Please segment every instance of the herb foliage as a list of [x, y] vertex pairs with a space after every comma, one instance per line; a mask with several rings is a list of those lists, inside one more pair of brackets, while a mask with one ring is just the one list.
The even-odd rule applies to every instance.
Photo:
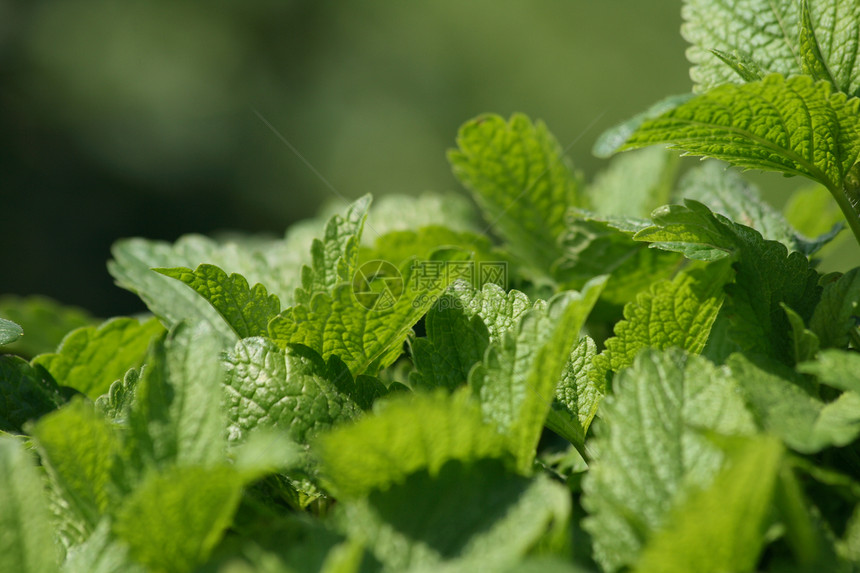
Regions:
[[[695, 93], [669, 98], [600, 137], [595, 152], [607, 155], [660, 143], [709, 160], [681, 175], [676, 154], [655, 148], [619, 155], [590, 183], [573, 168], [547, 127], [524, 116], [483, 115], [463, 125], [448, 160], [479, 209], [457, 196], [361, 198], [336, 215], [292, 228], [283, 239], [184, 237], [172, 244], [130, 238], [116, 243], [109, 269], [119, 285], [140, 295], [153, 316], [98, 320], [40, 299], [3, 299], [0, 310], [0, 437], [0, 570], [26, 572], [203, 571], [224, 572], [527, 571], [592, 572], [854, 571], [860, 568], [860, 270], [822, 276], [814, 255], [832, 243], [841, 228], [824, 208], [828, 192], [860, 241], [860, 1], [685, 0], [683, 12]], [[806, 177], [819, 187], [799, 191], [782, 215], [761, 200], [755, 187], [725, 164]], [[57, 327], [68, 332], [57, 348]]]

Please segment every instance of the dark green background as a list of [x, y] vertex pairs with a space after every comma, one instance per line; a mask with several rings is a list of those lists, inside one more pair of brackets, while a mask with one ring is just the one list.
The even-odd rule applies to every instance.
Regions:
[[[522, 112], [545, 121], [589, 178], [603, 164], [589, 153], [598, 133], [666, 95], [690, 90], [681, 34], [680, 1], [588, 0], [363, 1], [359, 2], [84, 0], [0, 2], [0, 185], [2, 189], [3, 282], [0, 293], [45, 294], [104, 316], [143, 309], [135, 297], [115, 287], [104, 266], [113, 240], [134, 235], [170, 240], [189, 232], [209, 233], [227, 229], [280, 234], [291, 222], [311, 215], [323, 201], [373, 194], [458, 189], [444, 158], [460, 123], [481, 112]], [[264, 123], [258, 114], [280, 132], [312, 169]]]

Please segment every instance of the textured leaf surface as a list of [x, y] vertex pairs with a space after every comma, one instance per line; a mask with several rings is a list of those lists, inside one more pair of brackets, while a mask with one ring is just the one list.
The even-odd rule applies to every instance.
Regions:
[[59, 570], [57, 566], [58, 558], [46, 501], [40, 477], [32, 455], [14, 438], [0, 437], [0, 532], [0, 570], [6, 571], [51, 573]]
[[486, 272], [487, 268], [497, 267], [501, 269], [507, 269], [509, 257], [498, 249], [493, 247], [488, 237], [467, 231], [455, 231], [446, 226], [435, 225], [422, 227], [412, 230], [393, 231], [377, 238], [372, 248], [364, 248], [360, 254], [360, 263], [375, 260], [383, 260], [398, 266], [411, 257], [416, 256], [421, 260], [428, 260], [434, 251], [444, 248], [456, 248], [474, 254], [469, 264], [459, 271], [463, 274], [462, 278], [479, 287], [488, 282], [495, 282], [504, 288], [504, 273], [500, 273], [498, 278]]
[[206, 325], [188, 326], [182, 324], [172, 330], [165, 341], [154, 348], [135, 390], [134, 401], [129, 416], [136, 447], [144, 460], [158, 465], [173, 464], [187, 465], [216, 463], [223, 458], [225, 447], [224, 435], [227, 422], [222, 408], [224, 371], [219, 358], [221, 347], [219, 339]]
[[789, 363], [793, 360], [793, 351], [788, 320], [779, 303], [784, 303], [805, 320], [809, 319], [820, 295], [816, 272], [809, 268], [808, 259], [799, 252], [788, 253], [784, 245], [773, 241], [765, 241], [758, 232], [713, 213], [703, 205], [687, 199], [685, 206], [673, 205], [656, 210], [653, 215], [655, 225], [637, 233], [635, 239], [650, 242], [658, 248], [681, 252], [689, 258], [710, 261], [730, 255], [734, 260], [735, 282], [726, 286], [727, 297], [723, 311], [728, 321], [728, 347], [745, 351], [773, 356]]
[[350, 205], [344, 215], [335, 215], [327, 222], [322, 240], [314, 239], [311, 248], [311, 265], [302, 267], [302, 286], [296, 292], [295, 301], [300, 304], [308, 304], [315, 294], [329, 292], [339, 283], [352, 280], [352, 276], [357, 266], [359, 250], [362, 232], [371, 200], [370, 195], [366, 195]]
[[25, 422], [36, 419], [54, 410], [66, 402], [68, 393], [60, 389], [49, 373], [39, 366], [33, 366], [17, 356], [5, 355], [0, 357], [0, 430], [8, 432], [20, 433]]
[[723, 469], [707, 489], [692, 494], [669, 518], [669, 523], [650, 540], [634, 570], [643, 573], [686, 573], [693, 571], [704, 573], [720, 573], [728, 571], [755, 571], [770, 520], [770, 516], [782, 455], [782, 445], [774, 438], [751, 438], [729, 452]]
[[465, 281], [457, 281], [451, 285], [428, 312], [425, 321], [426, 338], [417, 338], [412, 345], [412, 354], [416, 371], [409, 376], [414, 384], [430, 387], [442, 386], [451, 389], [466, 382], [471, 368], [482, 359], [490, 341], [497, 340], [518, 322], [520, 318], [532, 305], [527, 296], [516, 290], [506, 292], [496, 284], [488, 283], [479, 290], [474, 288]]
[[578, 447], [580, 451], [584, 451], [585, 435], [597, 411], [598, 405], [603, 395], [602, 390], [589, 376], [593, 360], [596, 354], [596, 345], [592, 339], [585, 335], [574, 347], [564, 367], [546, 423], [549, 428]]
[[490, 425], [484, 423], [480, 409], [465, 392], [456, 392], [452, 396], [440, 391], [435, 393], [399, 396], [388, 401], [373, 415], [333, 430], [319, 438], [317, 452], [322, 461], [325, 474], [339, 497], [356, 498], [375, 490], [383, 490], [394, 484], [403, 483], [407, 476], [425, 468], [431, 477], [437, 475], [449, 459], [467, 462], [488, 458], [504, 458], [509, 456], [504, 438]]
[[806, 390], [802, 379], [784, 366], [765, 362], [755, 363], [738, 354], [730, 359], [731, 369], [742, 388], [749, 407], [763, 428], [781, 438], [787, 446], [802, 453], [814, 453], [830, 446], [843, 446], [853, 441], [860, 433], [860, 395], [853, 392], [845, 393], [832, 403], [825, 404]]
[[[424, 267], [413, 263], [414, 259], [402, 265], [398, 277], [382, 279], [384, 290], [380, 292], [361, 291], [369, 285], [361, 285], [358, 290], [355, 283], [340, 283], [330, 293], [319, 293], [307, 305], [301, 304], [287, 309], [269, 323], [270, 337], [280, 346], [300, 344], [310, 347], [325, 359], [335, 355], [343, 361], [354, 375], [365, 373], [374, 374], [381, 368], [389, 365], [401, 354], [403, 345], [413, 326], [429, 309], [453, 279], [446, 272], [436, 276], [423, 276]], [[461, 252], [437, 252], [435, 262], [443, 266], [449, 257], [460, 258]]]
[[770, 75], [763, 80], [739, 86], [727, 85], [716, 88], [642, 124], [620, 149], [629, 149], [660, 143], [669, 143], [689, 154], [717, 158], [745, 168], [769, 170], [805, 176], [826, 186], [833, 192], [841, 192], [843, 182], [860, 155], [860, 101], [832, 91], [832, 87], [826, 82], [814, 83], [810, 77], [800, 76], [786, 79], [778, 75]]
[[[691, 72], [697, 91], [703, 91], [727, 82], [738, 82], [741, 78], [710, 51], [738, 52], [755, 61], [761, 69], [786, 75], [793, 75], [812, 70], [803, 62], [809, 50], [804, 50], [804, 38], [801, 28], [801, 3], [795, 0], [728, 0], [720, 3], [707, 0], [686, 0], [682, 13], [685, 21], [681, 32], [692, 45], [687, 51], [687, 56], [693, 65]], [[821, 63], [838, 88], [849, 94], [855, 94], [860, 86], [860, 44], [860, 4], [852, 0], [817, 0], [811, 4], [810, 20], [819, 49]]]
[[533, 462], [538, 441], [566, 363], [587, 317], [596, 303], [607, 277], [601, 277], [591, 283], [580, 293], [562, 293], [550, 301], [545, 308], [536, 308], [524, 314], [517, 326], [488, 348], [482, 362], [470, 371], [469, 385], [480, 402], [486, 420], [495, 424], [500, 432], [506, 435], [521, 471], [527, 471]]
[[23, 330], [21, 326], [12, 321], [0, 318], [0, 346], [9, 344], [19, 339], [23, 334]]
[[152, 570], [171, 572], [187, 572], [204, 562], [230, 523], [240, 499], [243, 482], [238, 473], [230, 467], [173, 467], [161, 473], [151, 473], [125, 501], [117, 513], [113, 528], [113, 533], [127, 544], [132, 556]]
[[710, 484], [720, 467], [722, 455], [701, 433], [702, 429], [730, 435], [753, 433], [755, 425], [737, 393], [736, 384], [725, 369], [717, 368], [705, 359], [675, 350], [661, 352], [650, 350], [639, 355], [632, 368], [624, 371], [616, 378], [613, 395], [606, 397], [602, 403], [603, 421], [592, 443], [596, 451], [596, 458], [585, 478], [583, 505], [590, 515], [583, 524], [593, 538], [595, 557], [606, 571], [613, 571], [635, 562], [644, 543], [657, 531], [668, 523], [669, 512], [689, 493], [691, 487], [705, 487]]
[[730, 269], [724, 264], [714, 264], [707, 267], [680, 273], [671, 281], [662, 281], [654, 284], [649, 291], [638, 295], [635, 301], [624, 307], [624, 319], [615, 325], [614, 336], [606, 341], [604, 351], [595, 358], [591, 378], [601, 390], [605, 392], [608, 372], [618, 372], [631, 365], [637, 354], [645, 348], [664, 349], [675, 347], [686, 350], [693, 354], [702, 353], [724, 300], [723, 287], [731, 277]]
[[120, 439], [91, 406], [82, 400], [75, 400], [65, 407], [43, 418], [33, 427], [32, 434], [36, 439], [39, 451], [50, 478], [52, 487], [63, 502], [58, 505], [60, 532], [65, 542], [75, 544], [84, 541], [95, 529], [104, 514], [111, 510], [120, 492], [114, 478], [118, 471], [118, 460], [122, 447]]
[[[818, 239], [810, 240], [798, 233], [788, 222], [783, 215], [776, 211], [761, 198], [758, 188], [747, 181], [735, 171], [729, 170], [725, 164], [714, 161], [706, 161], [703, 165], [687, 173], [681, 180], [677, 194], [679, 197], [696, 200], [706, 205], [711, 211], [725, 216], [733, 221], [754, 229], [761, 233], [764, 239], [780, 242], [790, 250], [798, 251], [808, 256], [820, 249], [833, 236], [828, 233]], [[824, 231], [831, 231], [829, 226]]]
[[236, 335], [211, 305], [202, 297], [182, 283], [164, 275], [154, 272], [152, 268], [168, 268], [180, 266], [194, 268], [204, 263], [215, 265], [227, 272], [240, 274], [251, 284], [262, 284], [285, 305], [292, 303], [295, 288], [300, 284], [299, 273], [304, 256], [286, 240], [231, 240], [222, 242], [196, 235], [187, 235], [173, 244], [136, 238], [119, 241], [112, 248], [113, 260], [109, 261], [108, 268], [118, 285], [139, 295], [151, 311], [170, 327], [184, 320], [191, 324], [205, 322], [221, 335], [225, 348], [235, 343]]
[[276, 428], [287, 432], [292, 439], [305, 444], [310, 437], [340, 421], [350, 420], [360, 415], [361, 409], [347, 394], [338, 391], [338, 386], [347, 387], [353, 384], [352, 377], [344, 365], [335, 359], [326, 364], [316, 353], [306, 347], [292, 346], [282, 349], [266, 338], [250, 338], [239, 342], [226, 359], [227, 375], [226, 383], [230, 438], [237, 440], [256, 428]]
[[349, 535], [364, 542], [387, 571], [448, 571], [446, 565], [457, 571], [499, 571], [520, 559], [552, 529], [562, 530], [570, 511], [570, 498], [563, 487], [544, 476], [529, 479], [506, 472], [500, 462], [491, 460], [469, 464], [450, 461], [434, 476], [423, 470], [409, 475], [403, 484], [394, 485], [386, 491], [372, 491], [367, 498], [345, 504], [341, 518]]
[[542, 122], [533, 123], [524, 115], [514, 114], [508, 122], [496, 115], [480, 116], [461, 127], [457, 139], [458, 149], [450, 151], [448, 157], [456, 176], [473, 194], [490, 226], [503, 237], [509, 249], [538, 272], [545, 274], [560, 253], [554, 246], [564, 227], [564, 218], [567, 207], [578, 204], [581, 184], [579, 176], [573, 173], [565, 159], [561, 147]]
[[268, 321], [280, 312], [280, 304], [276, 296], [267, 293], [265, 286], [258, 284], [251, 288], [245, 278], [237, 274], [229, 275], [215, 265], [201, 264], [194, 270], [184, 267], [153, 269], [162, 274], [176, 279], [186, 284], [199, 294], [213, 306], [240, 338], [263, 335], [267, 333]]
[[68, 334], [56, 353], [40, 355], [32, 363], [45, 368], [60, 385], [71, 387], [94, 400], [108, 390], [113, 382], [122, 378], [129, 369], [141, 365], [154, 338], [163, 332], [163, 327], [155, 318], [142, 322], [129, 318], [115, 318], [97, 326], [80, 328]]

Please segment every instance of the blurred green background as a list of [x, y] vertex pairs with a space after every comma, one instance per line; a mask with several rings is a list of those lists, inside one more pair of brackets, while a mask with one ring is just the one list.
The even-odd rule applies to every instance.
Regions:
[[360, 2], [261, 0], [208, 2], [141, 0], [0, 1], [0, 184], [2, 191], [4, 252], [2, 293], [44, 294], [105, 316], [143, 309], [137, 298], [115, 287], [104, 266], [113, 240], [134, 235], [170, 240], [189, 232], [210, 233], [224, 230], [281, 233], [290, 223], [313, 214], [322, 202], [338, 197], [458, 189], [444, 157], [461, 123], [480, 112], [521, 113], [545, 120], [576, 164], [590, 177], [603, 165], [589, 151], [598, 133], [666, 95], [690, 91], [684, 43], [679, 33], [681, 1], [583, 0], [364, 1]]

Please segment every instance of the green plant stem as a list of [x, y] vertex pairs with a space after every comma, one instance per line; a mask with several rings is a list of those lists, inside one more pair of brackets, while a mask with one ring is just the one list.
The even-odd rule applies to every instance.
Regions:
[[849, 171], [843, 181], [842, 190], [829, 189], [843, 213], [856, 239], [860, 244], [860, 164], [856, 164]]

